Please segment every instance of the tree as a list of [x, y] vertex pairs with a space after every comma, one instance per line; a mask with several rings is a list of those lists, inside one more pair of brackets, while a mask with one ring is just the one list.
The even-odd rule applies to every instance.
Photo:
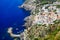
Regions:
[[33, 39], [36, 40], [38, 40], [38, 38]]

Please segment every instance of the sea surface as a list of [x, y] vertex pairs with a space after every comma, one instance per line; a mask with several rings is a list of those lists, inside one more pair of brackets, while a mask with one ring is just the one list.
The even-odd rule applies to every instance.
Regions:
[[[15, 39], [11, 37], [7, 32], [8, 28], [11, 27], [13, 28], [13, 33], [16, 34], [18, 34], [24, 31], [25, 27], [21, 25], [24, 25], [25, 21], [24, 22], [24, 18], [30, 15], [30, 13], [29, 15], [30, 11], [26, 11], [25, 9], [17, 7], [23, 4], [25, 0], [0, 0], [0, 40], [11, 40]], [[18, 28], [17, 30], [15, 29]], [[19, 33], [17, 33], [17, 32], [18, 32]]]

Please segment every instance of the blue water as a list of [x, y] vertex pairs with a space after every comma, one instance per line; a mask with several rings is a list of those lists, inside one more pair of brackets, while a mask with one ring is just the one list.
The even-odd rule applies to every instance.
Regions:
[[[9, 37], [11, 36], [7, 33], [7, 29], [10, 27], [11, 27], [15, 28], [13, 29], [13, 33], [18, 34], [20, 34], [16, 32], [23, 32], [25, 27], [21, 25], [23, 25], [25, 23], [24, 18], [30, 15], [28, 10], [27, 12], [25, 9], [19, 8], [17, 7], [20, 5], [22, 5], [25, 0], [0, 0], [0, 40], [13, 40], [15, 38]], [[17, 28], [20, 30], [15, 30]]]

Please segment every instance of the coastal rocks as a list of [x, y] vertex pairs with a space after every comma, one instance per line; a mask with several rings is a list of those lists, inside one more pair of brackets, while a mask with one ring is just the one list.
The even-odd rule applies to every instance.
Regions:
[[27, 27], [25, 28], [27, 28], [33, 25], [32, 24], [34, 18], [31, 14], [28, 18], [27, 16], [24, 20], [27, 22], [23, 25]]
[[9, 33], [11, 37], [16, 38], [14, 37], [19, 38], [21, 39], [19, 40], [27, 40], [28, 38], [27, 39], [28, 34], [26, 33], [28, 33], [27, 29], [23, 30], [25, 31], [19, 34], [14, 34], [12, 31], [13, 28], [11, 26], [8, 30], [8, 34]]
[[32, 0], [26, 0], [25, 3], [22, 3], [24, 4], [19, 7], [22, 8], [23, 8], [27, 10], [32, 10], [36, 8], [36, 6], [34, 2], [35, 0], [30, 1]]

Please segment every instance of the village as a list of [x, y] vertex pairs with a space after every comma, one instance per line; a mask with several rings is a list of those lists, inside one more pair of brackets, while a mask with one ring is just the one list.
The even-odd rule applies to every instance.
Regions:
[[[59, 39], [60, 40], [59, 38], [59, 33], [60, 33], [60, 8], [59, 8], [60, 6], [59, 7], [56, 6], [60, 5], [60, 2], [57, 1], [50, 4], [49, 2], [48, 4], [44, 4], [43, 6], [40, 2], [36, 4], [35, 2], [36, 2], [36, 0], [33, 0], [33, 1], [30, 0], [30, 1], [24, 3], [23, 5], [20, 6], [20, 8], [25, 8], [26, 10], [31, 10], [31, 15], [25, 18], [25, 20], [26, 22], [24, 26], [26, 26], [26, 28], [23, 33], [17, 35], [12, 33], [12, 30], [13, 28], [10, 28], [8, 29], [8, 32], [10, 34], [10, 36], [12, 36], [12, 37], [19, 37], [20, 38], [20, 40], [58, 40]], [[57, 31], [55, 35], [53, 33], [56, 31]], [[53, 36], [55, 36], [54, 39], [53, 39]], [[50, 35], [52, 35], [50, 36]], [[53, 34], [53, 35], [52, 34]], [[58, 36], [57, 35], [58, 35]], [[57, 36], [57, 37], [56, 37]], [[51, 38], [52, 37], [52, 38]]]

